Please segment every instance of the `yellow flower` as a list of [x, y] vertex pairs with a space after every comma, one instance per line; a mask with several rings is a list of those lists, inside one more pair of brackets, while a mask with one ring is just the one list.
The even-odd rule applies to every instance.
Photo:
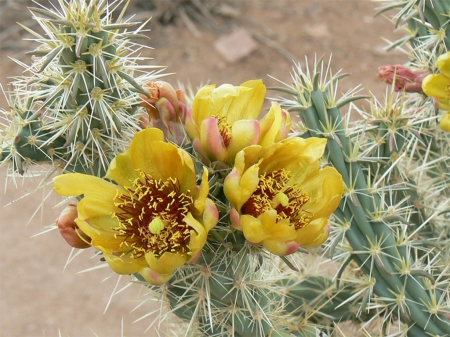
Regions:
[[151, 284], [163, 284], [169, 280], [175, 269], [192, 259], [197, 258], [207, 239], [208, 231], [218, 223], [218, 211], [214, 203], [207, 197], [209, 190], [207, 170], [204, 170], [200, 186], [196, 186], [196, 175], [193, 161], [188, 153], [172, 144], [163, 141], [164, 135], [160, 129], [148, 128], [136, 134], [127, 151], [117, 156], [112, 162], [105, 178], [115, 181], [117, 184], [89, 175], [75, 173], [62, 175], [54, 178], [55, 191], [60, 195], [69, 196], [83, 195], [83, 199], [77, 204], [78, 214], [76, 222], [81, 231], [91, 238], [91, 245], [104, 253], [104, 257], [113, 270], [120, 274], [140, 273]]
[[341, 175], [332, 167], [320, 168], [319, 160], [323, 155], [327, 140], [314, 138], [305, 139], [299, 138], [290, 138], [274, 144], [266, 150], [257, 145], [246, 148], [237, 154], [234, 168], [226, 178], [224, 184], [224, 192], [232, 207], [230, 215], [232, 225], [243, 232], [246, 239], [253, 244], [261, 244], [272, 253], [281, 256], [293, 253], [301, 246], [314, 246], [322, 244], [327, 238], [329, 233], [328, 218], [339, 205], [343, 192], [343, 183]]
[[186, 129], [193, 142], [194, 149], [206, 159], [213, 162], [220, 161], [229, 165], [233, 164], [236, 153], [248, 146], [258, 144], [265, 146], [271, 145], [275, 141], [286, 138], [290, 127], [290, 116], [275, 102], [265, 117], [260, 123], [257, 119], [261, 112], [264, 102], [266, 88], [261, 80], [250, 80], [238, 86], [224, 84], [216, 88], [215, 85], [207, 85], [200, 89], [196, 95], [191, 109], [187, 112], [186, 123]]
[[441, 74], [433, 74], [429, 75], [423, 80], [422, 84], [422, 88], [426, 95], [434, 98], [437, 106], [441, 109], [446, 110], [450, 110], [450, 52], [440, 56], [437, 60], [436, 64]]
[[442, 116], [442, 118], [440, 122], [440, 126], [443, 131], [450, 132], [450, 112], [447, 112], [446, 114]]

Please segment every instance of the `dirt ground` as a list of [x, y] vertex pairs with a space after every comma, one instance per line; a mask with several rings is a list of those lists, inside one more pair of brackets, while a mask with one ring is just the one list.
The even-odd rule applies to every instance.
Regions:
[[[407, 56], [397, 51], [387, 53], [384, 49], [386, 44], [381, 37], [393, 40], [401, 36], [401, 32], [395, 32], [392, 24], [382, 17], [374, 18], [376, 3], [363, 0], [276, 0], [221, 1], [230, 5], [232, 17], [214, 16], [218, 23], [209, 26], [195, 23], [198, 36], [179, 19], [164, 25], [158, 20], [152, 20], [149, 25], [151, 39], [148, 43], [155, 48], [151, 53], [155, 64], [167, 66], [167, 72], [176, 73], [165, 79], [176, 86], [177, 81], [191, 84], [195, 87], [205, 82], [238, 84], [249, 79], [262, 78], [268, 86], [276, 84], [268, 75], [289, 83], [293, 61], [305, 63], [305, 55], [310, 61], [316, 56], [332, 57], [332, 68], [335, 72], [340, 69], [353, 75], [342, 81], [339, 92], [344, 92], [361, 83], [364, 94], [371, 90], [381, 98], [386, 89], [385, 85], [376, 79], [378, 66], [387, 63], [406, 63]], [[136, 305], [148, 298], [137, 285], [114, 296], [107, 311], [103, 313], [112, 293], [122, 289], [117, 283], [118, 277], [106, 269], [83, 273], [78, 272], [96, 266], [97, 259], [91, 259], [93, 250], [85, 251], [64, 269], [71, 250], [55, 231], [31, 238], [53, 222], [60, 210], [52, 209], [60, 199], [52, 195], [47, 198], [43, 212], [39, 213], [31, 223], [27, 224], [43, 197], [42, 191], [4, 207], [35, 187], [35, 182], [27, 180], [22, 184], [18, 188], [10, 183], [0, 197], [0, 336], [11, 337], [65, 336], [78, 337], [94, 336], [105, 337], [121, 336], [123, 323], [123, 336], [157, 336], [154, 330], [144, 331], [155, 317], [151, 315], [134, 324], [135, 320], [151, 312], [158, 304], [148, 302], [132, 312]], [[8, 56], [30, 63], [29, 57], [23, 55], [24, 51], [34, 49], [34, 43], [20, 40], [31, 37], [14, 23], [18, 21], [36, 29], [26, 9], [27, 1], [0, 0], [0, 82], [5, 88], [10, 76], [19, 74], [22, 70]], [[253, 36], [259, 46], [251, 54], [231, 64], [213, 47], [219, 37], [230, 33], [242, 27]], [[133, 0], [128, 13], [138, 12], [140, 21], [156, 12], [150, 13], [149, 1]], [[5, 169], [0, 171], [0, 185], [4, 185]], [[4, 98], [0, 96], [0, 108], [8, 108]]]

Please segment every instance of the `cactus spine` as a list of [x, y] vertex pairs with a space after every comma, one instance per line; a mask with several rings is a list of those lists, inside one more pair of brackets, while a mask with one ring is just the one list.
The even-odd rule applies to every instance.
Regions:
[[12, 123], [3, 136], [1, 159], [5, 165], [12, 162], [12, 172], [23, 174], [30, 163], [50, 162], [61, 171], [88, 172], [102, 177], [113, 155], [124, 149], [132, 136], [139, 128], [139, 92], [148, 95], [141, 87], [149, 81], [158, 77], [157, 72], [148, 70], [158, 67], [150, 65], [139, 65], [138, 62], [146, 61], [150, 58], [137, 55], [144, 46], [132, 41], [147, 37], [140, 33], [144, 25], [140, 26], [134, 31], [128, 31], [139, 24], [124, 19], [124, 13], [130, 1], [124, 4], [122, 11], [113, 22], [113, 12], [123, 1], [109, 5], [106, 1], [59, 1], [60, 9], [28, 8], [45, 33], [45, 37], [24, 26], [40, 45], [26, 54], [32, 55], [32, 64], [28, 66], [22, 64], [30, 75], [19, 78], [11, 84], [13, 89], [9, 92], [11, 110], [2, 112]]

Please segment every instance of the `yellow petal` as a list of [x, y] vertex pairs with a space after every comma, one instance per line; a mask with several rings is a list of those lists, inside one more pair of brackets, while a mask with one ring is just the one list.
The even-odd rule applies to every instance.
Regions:
[[219, 218], [219, 212], [215, 204], [212, 200], [208, 198], [208, 199], [205, 200], [205, 206], [203, 216], [203, 226], [204, 226], [207, 233], [214, 227], [217, 225]]
[[443, 115], [441, 120], [440, 122], [440, 126], [443, 131], [450, 132], [450, 113], [446, 113], [448, 114]]
[[449, 92], [448, 88], [450, 84], [450, 78], [440, 74], [433, 74], [426, 76], [422, 83], [422, 88], [426, 95], [435, 97], [441, 100], [449, 100]]
[[94, 176], [77, 173], [72, 173], [70, 174], [65, 174], [57, 176], [53, 180], [55, 193], [65, 196], [77, 196], [82, 194], [93, 199], [102, 201], [105, 200], [113, 200], [117, 192], [117, 186], [100, 178]]
[[290, 224], [288, 219], [277, 220], [277, 212], [274, 210], [269, 210], [260, 215], [257, 219], [261, 221], [262, 225], [267, 232], [270, 233], [270, 238], [277, 241], [286, 242], [291, 241], [295, 239], [297, 235], [294, 226]]
[[119, 256], [112, 254], [104, 253], [104, 257], [109, 266], [118, 274], [132, 274], [137, 272], [143, 268], [147, 266], [147, 263], [143, 257], [136, 259], [129, 256], [130, 255]]
[[190, 234], [190, 240], [188, 246], [190, 250], [191, 255], [196, 253], [202, 249], [206, 242], [207, 238], [207, 232], [203, 225], [193, 217], [191, 213], [187, 213], [189, 214], [183, 220], [191, 227]]
[[261, 128], [261, 132], [260, 139], [258, 143], [260, 145], [264, 148], [268, 147], [274, 143], [280, 130], [282, 127], [282, 109], [278, 103], [273, 103], [269, 111], [266, 115], [260, 122]]
[[91, 244], [93, 247], [103, 252], [108, 253], [117, 252], [123, 249], [121, 245], [123, 239], [118, 239], [114, 232], [93, 227], [90, 223], [80, 218], [78, 218], [75, 220], [78, 227], [88, 236], [92, 239]]
[[262, 81], [263, 80], [252, 80], [244, 82], [239, 87], [249, 88], [253, 90], [242, 90], [237, 97], [235, 97], [230, 105], [227, 115], [226, 115], [228, 123], [232, 124], [236, 121], [242, 119], [257, 119], [261, 111], [263, 106], [266, 93], [266, 88]]
[[301, 246], [296, 242], [282, 242], [274, 240], [269, 239], [262, 241], [262, 244], [267, 250], [273, 254], [280, 256], [283, 256], [295, 253], [298, 249]]
[[195, 170], [193, 161], [189, 154], [185, 151], [172, 144], [161, 141], [153, 141], [150, 137], [152, 135], [143, 133], [139, 138], [135, 138], [131, 145], [129, 150], [133, 161], [133, 166], [142, 170], [153, 178], [157, 180], [161, 179], [165, 181], [171, 178], [177, 179], [180, 183], [180, 190], [184, 193], [189, 189], [193, 194], [195, 187]]
[[[327, 218], [321, 218], [312, 221], [308, 224], [297, 231], [297, 236], [295, 240], [297, 242], [302, 246], [310, 246], [314, 243], [319, 244], [323, 243], [324, 236], [324, 228], [327, 226], [328, 220]], [[323, 240], [322, 242], [318, 243], [321, 240]]]
[[436, 64], [440, 72], [450, 80], [450, 54], [448, 51], [447, 53], [440, 55], [437, 60]]
[[118, 184], [122, 186], [129, 186], [135, 179], [139, 177], [138, 173], [135, 168], [129, 151], [125, 151], [124, 153], [120, 154], [113, 159], [110, 164], [108, 171], [107, 170], [106, 178], [113, 180]]
[[[241, 215], [240, 222], [245, 238], [249, 241], [253, 243], [259, 243], [266, 239], [270, 238], [271, 234], [265, 230], [260, 220], [250, 215]], [[276, 217], [276, 211], [275, 214]]]
[[189, 258], [187, 255], [181, 255], [174, 253], [166, 252], [159, 258], [154, 255], [152, 251], [145, 254], [145, 258], [150, 268], [154, 271], [159, 274], [172, 274], [175, 270], [177, 268], [185, 264]]
[[302, 182], [301, 189], [307, 193], [311, 199], [304, 207], [308, 212], [312, 214], [313, 219], [318, 218], [326, 217], [330, 216], [339, 205], [343, 192], [343, 183], [341, 175], [337, 171], [337, 170], [331, 167], [325, 167], [324, 169], [315, 172], [307, 177], [305, 181]]
[[241, 150], [249, 146], [257, 144], [259, 139], [260, 131], [260, 126], [258, 120], [239, 120], [234, 122], [232, 126], [232, 134], [230, 143], [227, 149], [227, 163], [231, 164], [234, 162], [236, 154]]
[[195, 207], [199, 214], [203, 213], [203, 212], [205, 208], [205, 201], [209, 193], [208, 171], [207, 167], [203, 167], [203, 171], [201, 183], [199, 187], [197, 189], [196, 198], [194, 202]]
[[139, 274], [150, 284], [157, 286], [160, 286], [168, 282], [172, 276], [172, 274], [159, 274], [155, 272], [148, 267], [146, 267], [139, 270]]
[[284, 169], [291, 172], [296, 172], [303, 175], [306, 172], [316, 170], [319, 166], [318, 161], [323, 155], [326, 145], [327, 139], [313, 138], [304, 139], [295, 137], [296, 138], [290, 138], [277, 143], [268, 148], [264, 154], [264, 158], [260, 166], [261, 168], [261, 172], [269, 172]]

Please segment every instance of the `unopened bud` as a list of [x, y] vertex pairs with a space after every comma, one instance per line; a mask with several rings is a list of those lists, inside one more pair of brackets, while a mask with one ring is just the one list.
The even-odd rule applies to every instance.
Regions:
[[420, 69], [414, 70], [406, 67], [402, 65], [388, 65], [390, 64], [379, 67], [378, 78], [385, 82], [389, 84], [393, 84], [396, 92], [404, 90], [407, 92], [416, 92], [420, 93], [423, 92], [422, 87], [422, 82], [425, 77], [432, 72], [428, 69]]
[[61, 213], [56, 222], [59, 229], [61, 235], [66, 241], [69, 245], [73, 247], [82, 249], [90, 247], [90, 243], [91, 239], [79, 229], [75, 221], [78, 215], [77, 209], [76, 205], [69, 204]]

